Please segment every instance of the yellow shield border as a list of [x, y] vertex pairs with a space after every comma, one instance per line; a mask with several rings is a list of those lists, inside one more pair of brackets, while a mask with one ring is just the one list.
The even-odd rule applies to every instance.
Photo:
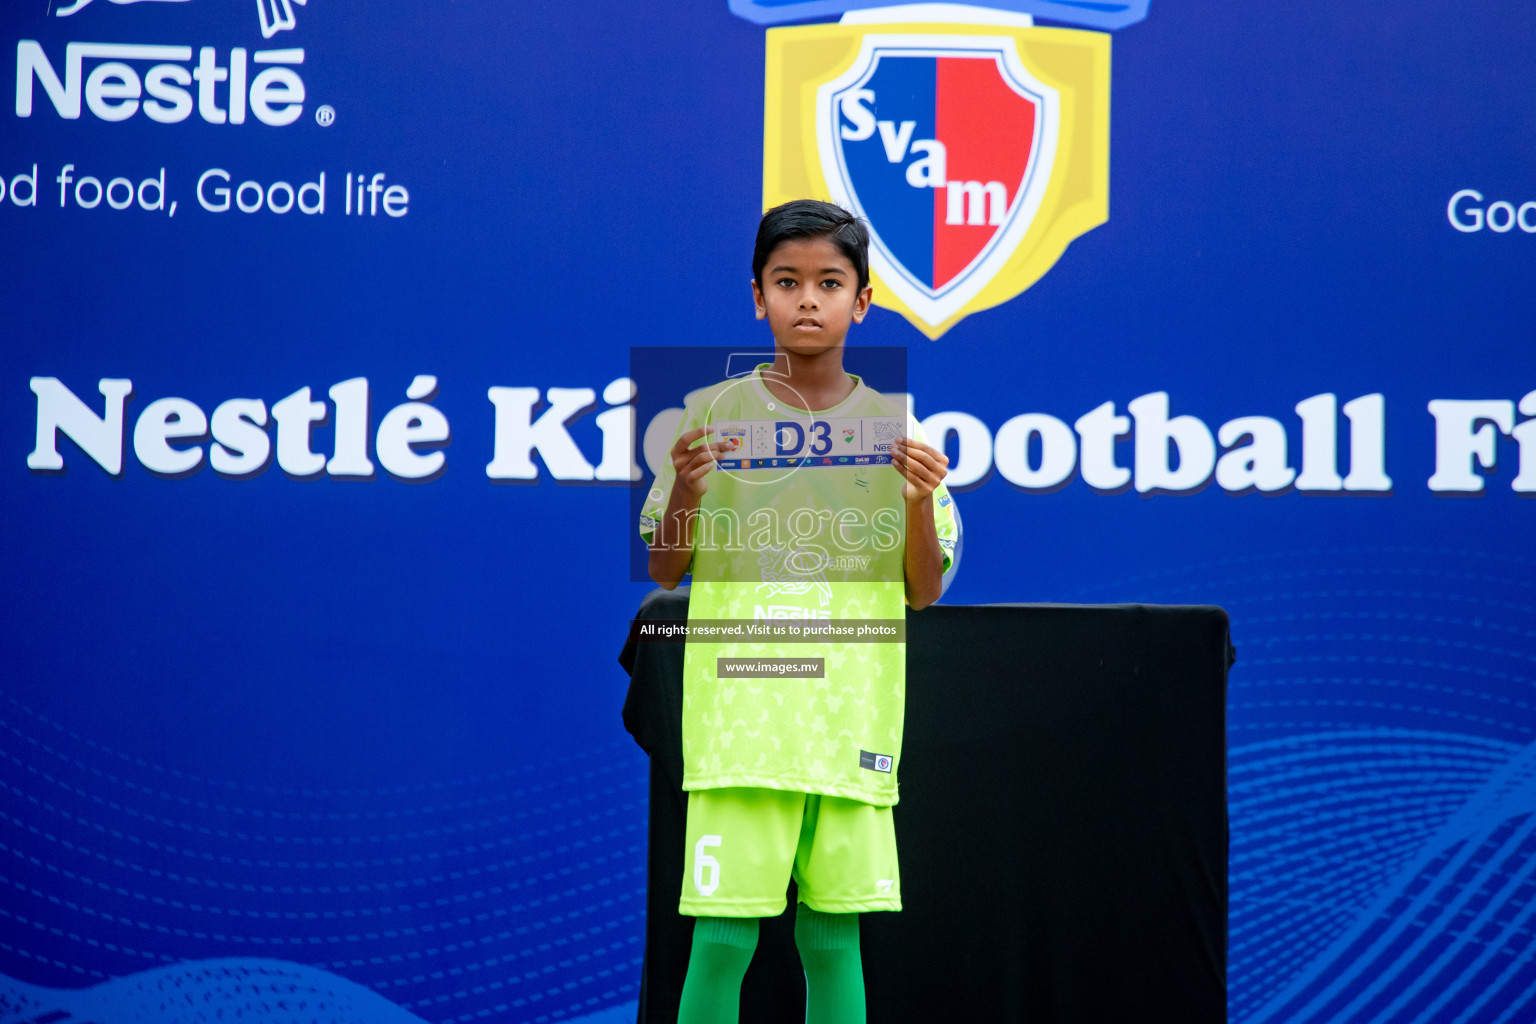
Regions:
[[1033, 220], [1009, 258], [971, 301], [939, 323], [929, 323], [911, 309], [872, 271], [875, 304], [900, 313], [929, 339], [936, 339], [969, 314], [1009, 301], [1030, 287], [1054, 265], [1072, 240], [1108, 220], [1108, 184], [1110, 36], [1106, 33], [1073, 29], [936, 23], [899, 23], [891, 24], [831, 24], [773, 28], [768, 31], [765, 90], [763, 210], [797, 198], [831, 198], [817, 144], [816, 107], [818, 88], [848, 72], [860, 53], [864, 36], [873, 33], [919, 37], [984, 35], [1011, 39], [1025, 68], [1059, 93], [1060, 111], [1055, 163], [1048, 187]]

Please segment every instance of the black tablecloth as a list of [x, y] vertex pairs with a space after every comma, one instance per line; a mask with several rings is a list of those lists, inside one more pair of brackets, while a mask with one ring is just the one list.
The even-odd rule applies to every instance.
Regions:
[[[1232, 657], [1226, 612], [1216, 607], [1015, 605], [936, 607], [908, 614], [907, 710], [896, 821], [905, 911], [862, 915], [862, 941], [870, 1021], [1113, 1022], [1159, 1019], [1215, 1024], [1225, 1021], [1227, 830], [1225, 786], [1225, 683]], [[626, 727], [651, 757], [648, 919], [639, 1021], [649, 1024], [674, 1022], [691, 940], [692, 920], [676, 912], [682, 882], [686, 794], [680, 789], [682, 642], [638, 642], [634, 628], [619, 660], [632, 676], [623, 712]], [[793, 892], [788, 913], [763, 924], [762, 939], [743, 988], [742, 1024], [803, 1021], [804, 983], [792, 943]], [[648, 594], [636, 620], [687, 619], [687, 589]]]

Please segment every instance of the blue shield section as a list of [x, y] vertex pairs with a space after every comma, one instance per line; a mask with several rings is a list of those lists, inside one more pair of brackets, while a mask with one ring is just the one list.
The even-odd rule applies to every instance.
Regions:
[[[841, 163], [849, 189], [887, 253], [925, 288], [932, 288], [934, 267], [934, 189], [909, 185], [906, 170], [913, 163], [912, 143], [937, 138], [935, 85], [938, 59], [931, 57], [876, 57], [874, 72], [861, 87], [875, 95], [863, 104], [874, 113], [879, 128], [867, 138], [849, 140], [844, 133], [857, 134], [857, 128], [844, 113], [840, 117]], [[899, 148], [892, 153], [891, 141]], [[905, 123], [913, 124], [907, 133]]]
[[[1087, 2], [1083, 0], [973, 0], [969, 5], [1028, 14], [1053, 22], [1104, 30], [1115, 30], [1140, 21], [1146, 18], [1150, 0], [1130, 0], [1126, 2]], [[829, 20], [847, 11], [889, 6], [889, 0], [729, 0], [730, 11], [757, 24], [772, 25], [798, 21]]]

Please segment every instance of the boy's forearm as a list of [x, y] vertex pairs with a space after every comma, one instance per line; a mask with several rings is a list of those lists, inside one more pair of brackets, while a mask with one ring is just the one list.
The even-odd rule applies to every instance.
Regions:
[[693, 530], [700, 499], [681, 493], [675, 488], [667, 508], [652, 535], [649, 547], [648, 572], [655, 583], [668, 590], [674, 589], [686, 573], [693, 556]]
[[920, 609], [938, 600], [942, 590], [943, 558], [934, 523], [933, 497], [929, 495], [915, 502], [909, 502], [906, 507], [906, 541], [904, 559], [905, 591], [907, 603], [914, 609]]

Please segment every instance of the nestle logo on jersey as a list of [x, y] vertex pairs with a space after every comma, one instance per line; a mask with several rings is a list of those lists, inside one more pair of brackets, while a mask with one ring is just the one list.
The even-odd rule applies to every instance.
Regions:
[[806, 622], [831, 619], [830, 612], [791, 605], [766, 605], [757, 604], [754, 608], [754, 621], [781, 620]]

